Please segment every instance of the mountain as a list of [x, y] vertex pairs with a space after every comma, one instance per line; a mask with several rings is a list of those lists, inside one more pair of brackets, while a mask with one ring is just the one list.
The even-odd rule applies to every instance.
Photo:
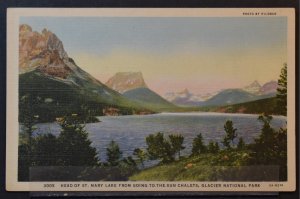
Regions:
[[273, 97], [276, 95], [277, 83], [276, 81], [272, 81], [268, 82], [262, 86], [256, 80], [244, 88], [238, 89], [227, 89], [217, 92], [210, 94], [199, 94], [197, 95], [190, 92], [186, 89], [180, 92], [172, 92], [166, 93], [164, 97], [169, 101], [176, 105], [181, 106], [202, 106], [200, 107], [209, 106], [216, 106], [234, 104], [262, 99]]
[[256, 95], [260, 94], [261, 86], [258, 82], [259, 81], [254, 80], [256, 81], [253, 82], [249, 85], [243, 88], [243, 90], [252, 94], [256, 94]]
[[243, 90], [256, 95], [270, 95], [274, 96], [277, 91], [277, 89], [278, 85], [276, 81], [270, 81], [262, 85], [259, 84], [258, 81], [255, 80], [254, 82], [247, 86], [243, 88]]
[[255, 95], [247, 92], [241, 89], [227, 89], [222, 91], [208, 100], [204, 101], [206, 102], [201, 103], [201, 106], [216, 106], [232, 104], [240, 103], [250, 101], [256, 100], [258, 97]]
[[45, 29], [40, 33], [33, 31], [31, 27], [27, 25], [20, 25], [19, 30], [19, 88], [20, 104], [26, 97], [31, 96], [31, 99], [37, 103], [35, 112], [38, 112], [40, 117], [46, 117], [50, 114], [53, 117], [61, 116], [67, 112], [76, 111], [80, 112], [89, 110], [95, 112], [99, 115], [105, 107], [117, 107], [124, 114], [132, 112], [135, 109], [145, 109], [131, 101], [119, 93], [106, 86], [76, 65], [73, 59], [68, 56], [64, 49], [63, 44], [54, 33]]
[[205, 100], [204, 99], [203, 97], [199, 95], [195, 95], [188, 90], [189, 89], [184, 89], [183, 91], [177, 92], [170, 92], [165, 94], [164, 97], [166, 99], [170, 102], [171, 102], [176, 105], [181, 106], [198, 106], [200, 101], [201, 102]]
[[169, 102], [153, 91], [148, 88], [142, 87], [134, 89], [124, 92], [126, 93], [123, 93], [124, 96], [134, 101], [151, 110], [155, 110], [164, 111], [172, 110], [176, 108], [176, 106]]
[[236, 104], [247, 102], [274, 97], [276, 94], [277, 93], [272, 93], [256, 95], [245, 91], [241, 89], [227, 89], [222, 91], [208, 100], [207, 100], [202, 103], [201, 104], [202, 108], [204, 106], [220, 106]]
[[277, 81], [271, 81], [266, 83], [261, 87], [260, 92], [261, 93], [265, 95], [270, 94], [275, 94], [277, 91], [278, 84]]
[[105, 83], [106, 85], [114, 90], [120, 92], [118, 93], [123, 93], [130, 90], [138, 88], [147, 88], [147, 86], [143, 78], [143, 76], [141, 72], [118, 72]]
[[117, 73], [107, 81], [106, 85], [115, 90], [123, 94], [123, 96], [135, 102], [141, 106], [145, 107], [152, 110], [159, 111], [166, 110], [170, 110], [175, 108], [177, 107], [160, 96], [160, 95], [149, 89], [144, 80], [143, 76], [141, 72], [121, 72]]

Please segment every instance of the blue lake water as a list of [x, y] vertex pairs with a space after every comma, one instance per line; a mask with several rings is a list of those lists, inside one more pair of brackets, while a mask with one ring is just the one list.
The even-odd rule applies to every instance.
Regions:
[[[124, 157], [130, 156], [135, 148], [146, 148], [145, 137], [150, 134], [158, 132], [163, 132], [167, 135], [173, 133], [181, 133], [184, 137], [184, 145], [186, 148], [180, 153], [183, 155], [187, 155], [191, 153], [192, 141], [200, 132], [207, 144], [210, 140], [221, 142], [225, 134], [224, 131], [224, 125], [227, 120], [232, 120], [235, 128], [237, 128], [238, 137], [242, 137], [246, 143], [250, 143], [260, 132], [262, 125], [257, 119], [259, 115], [249, 114], [236, 114], [214, 113], [205, 113], [199, 112], [197, 113], [165, 113], [149, 115], [110, 116], [99, 117], [101, 122], [86, 124], [86, 130], [88, 133], [93, 146], [97, 149], [101, 161], [106, 161], [106, 148], [110, 141], [112, 140], [116, 141], [119, 145]], [[50, 133], [58, 135], [60, 131], [60, 126], [56, 123], [44, 123], [42, 124], [38, 124], [35, 133], [39, 134]], [[270, 126], [276, 129], [286, 126], [286, 117], [280, 116], [274, 116]]]

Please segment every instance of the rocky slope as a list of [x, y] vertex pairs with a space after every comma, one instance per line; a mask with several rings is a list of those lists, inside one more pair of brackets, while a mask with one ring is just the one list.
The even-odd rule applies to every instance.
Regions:
[[63, 47], [62, 42], [58, 39], [56, 35], [46, 29], [45, 29], [40, 33], [33, 31], [31, 27], [24, 24], [19, 26], [19, 63], [20, 73], [25, 73], [33, 70], [38, 69], [49, 75], [62, 78], [66, 78], [70, 73], [69, 58]]
[[143, 76], [141, 72], [118, 72], [106, 82], [106, 85], [114, 90], [118, 91], [119, 93], [123, 93], [130, 90], [138, 88], [147, 88], [147, 86], [144, 80]]

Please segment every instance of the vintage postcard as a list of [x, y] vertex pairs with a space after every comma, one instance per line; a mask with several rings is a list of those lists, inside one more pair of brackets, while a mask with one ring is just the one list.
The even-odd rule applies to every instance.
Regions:
[[7, 136], [6, 189], [10, 191], [240, 191], [295, 191], [295, 132], [295, 10], [290, 8], [188, 9], [120, 9], [8, 8], [7, 14]]

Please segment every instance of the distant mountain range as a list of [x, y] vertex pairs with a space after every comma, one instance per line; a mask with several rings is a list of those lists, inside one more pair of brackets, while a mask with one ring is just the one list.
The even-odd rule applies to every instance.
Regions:
[[173, 103], [180, 106], [200, 106], [201, 102], [208, 100], [216, 94], [218, 93], [212, 93], [214, 94], [208, 93], [203, 95], [197, 94], [199, 95], [191, 93], [187, 88], [182, 91], [178, 92], [169, 92], [164, 95], [164, 98]]
[[191, 93], [187, 88], [182, 91], [178, 92], [171, 92], [164, 94], [164, 98], [178, 106], [213, 106], [226, 105], [240, 103], [245, 102], [272, 97], [276, 95], [277, 83], [276, 81], [271, 81], [266, 83], [262, 86], [257, 82], [259, 81], [254, 81], [253, 83], [240, 89], [228, 89], [222, 90], [218, 92], [203, 94], [195, 94]]

